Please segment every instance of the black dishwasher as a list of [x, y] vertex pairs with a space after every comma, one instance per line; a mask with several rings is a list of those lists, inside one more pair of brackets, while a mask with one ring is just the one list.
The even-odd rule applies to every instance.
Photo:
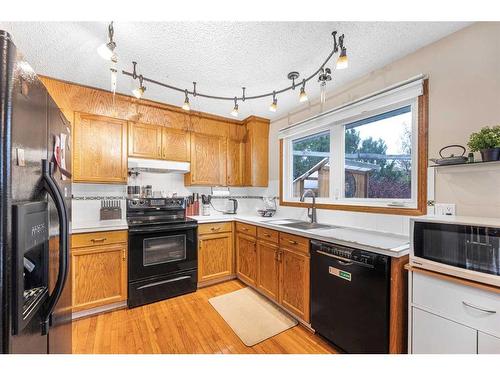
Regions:
[[318, 241], [311, 241], [311, 324], [315, 331], [348, 353], [388, 353], [389, 344], [390, 264], [390, 257], [366, 251]]

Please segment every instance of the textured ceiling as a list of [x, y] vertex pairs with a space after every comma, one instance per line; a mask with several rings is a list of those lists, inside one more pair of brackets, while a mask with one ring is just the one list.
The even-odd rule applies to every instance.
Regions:
[[[162, 82], [191, 89], [193, 80], [197, 82], [197, 91], [224, 96], [241, 95], [241, 87], [246, 86], [248, 96], [281, 88], [289, 84], [286, 76], [289, 71], [296, 70], [306, 77], [317, 69], [331, 51], [333, 30], [344, 33], [349, 59], [349, 68], [334, 73], [333, 79], [328, 86], [330, 90], [368, 73], [464, 27], [468, 23], [456, 22], [161, 22], [115, 22], [115, 38], [120, 69], [131, 70], [131, 61], [137, 61], [139, 73]], [[108, 90], [110, 84], [108, 64], [97, 55], [96, 48], [107, 40], [107, 24], [100, 22], [0, 22], [0, 28], [8, 31], [37, 73]], [[278, 112], [269, 112], [270, 99], [240, 102], [240, 119], [252, 114], [270, 118], [277, 118], [298, 107], [298, 90], [278, 96]], [[145, 98], [180, 106], [184, 99], [183, 94], [148, 84]], [[194, 109], [230, 117], [231, 103], [198, 98], [191, 100]], [[120, 74], [118, 78], [118, 92], [128, 94], [133, 87], [132, 80]], [[311, 100], [319, 97], [319, 86], [314, 78], [306, 88]]]

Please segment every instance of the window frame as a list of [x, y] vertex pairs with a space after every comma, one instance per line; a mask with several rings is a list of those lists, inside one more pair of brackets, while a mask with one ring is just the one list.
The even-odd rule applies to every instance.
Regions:
[[[293, 187], [290, 179], [293, 174], [293, 168], [292, 141], [326, 131], [330, 131], [330, 197], [316, 198], [318, 208], [325, 209], [377, 213], [405, 215], [426, 215], [427, 201], [427, 165], [428, 143], [428, 82], [426, 78], [423, 82], [423, 94], [415, 98], [402, 101], [378, 108], [367, 113], [359, 114], [336, 121], [330, 122], [322, 126], [300, 134], [280, 140], [280, 174], [279, 178], [280, 190], [280, 205], [296, 207], [310, 207], [310, 202], [300, 202], [299, 197], [293, 197]], [[345, 126], [356, 121], [390, 111], [394, 109], [403, 107], [407, 105], [412, 105], [412, 180], [411, 185], [412, 199], [345, 198]], [[342, 176], [335, 181], [334, 176]], [[284, 155], [288, 156], [288, 160], [284, 159]]]

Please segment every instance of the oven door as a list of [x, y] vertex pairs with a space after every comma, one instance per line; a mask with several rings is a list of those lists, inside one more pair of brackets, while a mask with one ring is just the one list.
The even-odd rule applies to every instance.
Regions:
[[182, 224], [180, 225], [170, 225], [154, 227], [134, 227], [129, 229], [129, 257], [128, 272], [130, 281], [140, 280], [151, 277], [155, 277], [171, 273], [196, 269], [197, 265], [197, 230], [196, 225], [188, 224]]

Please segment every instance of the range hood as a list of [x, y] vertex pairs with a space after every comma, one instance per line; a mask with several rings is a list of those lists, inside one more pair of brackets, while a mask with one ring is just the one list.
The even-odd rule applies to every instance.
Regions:
[[177, 173], [184, 174], [190, 172], [190, 163], [186, 162], [182, 162], [162, 160], [149, 159], [133, 158], [128, 158], [128, 166], [129, 172], [138, 172], [161, 173]]

